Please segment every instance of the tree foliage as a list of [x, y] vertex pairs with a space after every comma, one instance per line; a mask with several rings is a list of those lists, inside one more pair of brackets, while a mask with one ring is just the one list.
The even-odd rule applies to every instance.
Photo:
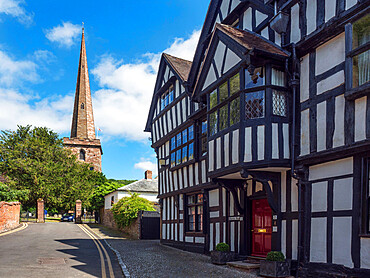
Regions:
[[28, 190], [19, 190], [10, 188], [7, 185], [0, 182], [0, 201], [11, 202], [23, 200], [27, 200], [28, 196]]
[[111, 210], [113, 214], [115, 221], [119, 228], [123, 228], [128, 226], [138, 217], [138, 212], [142, 210], [147, 211], [155, 211], [153, 204], [149, 200], [139, 197], [139, 193], [132, 193], [130, 197], [125, 197], [121, 199], [115, 204]]
[[102, 174], [91, 170], [89, 164], [78, 162], [70, 150], [64, 148], [62, 140], [58, 138], [58, 134], [44, 127], [18, 126], [17, 131], [2, 131], [0, 137], [0, 172], [7, 176], [8, 182], [8, 186], [13, 189], [22, 190], [29, 190], [28, 198], [20, 198], [24, 207], [34, 207], [38, 198], [42, 198], [45, 202], [45, 206], [51, 208], [55, 208], [59, 210], [67, 210], [73, 208], [76, 200], [79, 199], [87, 206], [90, 195], [94, 187], [105, 179]]
[[95, 188], [94, 189], [92, 194], [90, 197], [90, 206], [91, 210], [97, 210], [104, 206], [104, 196], [114, 191], [123, 185], [113, 182], [106, 182]]

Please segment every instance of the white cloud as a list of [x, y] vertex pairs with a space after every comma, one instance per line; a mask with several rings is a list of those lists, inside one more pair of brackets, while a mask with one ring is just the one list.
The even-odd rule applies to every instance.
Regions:
[[58, 44], [62, 47], [70, 47], [76, 42], [78, 37], [81, 33], [81, 27], [80, 25], [76, 25], [69, 22], [63, 22], [62, 24], [52, 28], [45, 31], [47, 39]]
[[28, 24], [32, 23], [33, 19], [33, 15], [27, 12], [22, 6], [25, 2], [24, 0], [0, 0], [0, 14], [3, 13], [14, 17], [18, 19], [18, 21], [24, 24]]
[[158, 171], [157, 164], [154, 163], [148, 160], [146, 160], [142, 159], [142, 161], [135, 164], [134, 167], [136, 169], [140, 169], [144, 171], [149, 170], [151, 170], [153, 173], [153, 178], [154, 178], [158, 175]]
[[0, 110], [0, 130], [9, 129], [15, 130], [18, 125], [23, 125], [44, 126], [52, 129], [57, 132], [65, 132], [70, 129], [71, 107], [73, 107], [73, 95], [59, 96], [43, 99], [39, 102], [35, 102], [36, 97], [33, 95], [28, 95], [20, 92], [14, 89], [8, 89], [0, 88], [1, 109]]
[[[125, 63], [121, 60], [115, 60], [109, 55], [103, 56], [98, 64], [92, 71], [101, 88], [94, 95], [94, 112], [96, 123], [107, 135], [119, 136], [129, 140], [145, 141], [151, 134], [143, 132], [146, 123], [154, 88], [156, 77], [161, 55], [161, 53], [147, 53], [143, 55], [142, 60], [135, 63]], [[199, 37], [201, 31], [194, 31], [188, 39], [176, 38], [172, 45], [163, 52], [185, 59], [192, 60]]]
[[22, 61], [20, 60], [16, 60], [11, 57], [5, 52], [0, 50], [0, 85], [7, 86], [16, 86], [21, 85], [24, 81], [37, 82], [41, 79], [37, 73], [37, 66], [34, 62], [30, 60], [26, 60]]

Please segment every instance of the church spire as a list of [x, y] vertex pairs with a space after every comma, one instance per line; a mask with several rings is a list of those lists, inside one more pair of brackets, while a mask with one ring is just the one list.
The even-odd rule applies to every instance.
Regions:
[[95, 139], [95, 129], [93, 113], [92, 101], [90, 89], [88, 70], [86, 54], [85, 39], [84, 32], [84, 28], [82, 28], [82, 35], [80, 55], [78, 73], [74, 106], [71, 133], [71, 138], [90, 139]]

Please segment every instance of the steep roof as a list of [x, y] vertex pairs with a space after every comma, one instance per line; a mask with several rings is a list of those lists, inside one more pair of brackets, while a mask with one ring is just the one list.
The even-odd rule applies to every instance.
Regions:
[[134, 182], [126, 186], [121, 187], [116, 190], [120, 191], [125, 191], [147, 193], [158, 193], [158, 179], [141, 179], [141, 180]]
[[282, 49], [275, 44], [259, 35], [251, 32], [247, 30], [242, 30], [226, 25], [217, 23], [215, 30], [218, 29], [224, 33], [244, 47], [249, 50], [256, 49], [266, 52], [283, 56], [288, 57], [291, 55]]
[[187, 81], [192, 63], [190, 61], [173, 56], [166, 53], [163, 53], [163, 55], [172, 67], [183, 81]]

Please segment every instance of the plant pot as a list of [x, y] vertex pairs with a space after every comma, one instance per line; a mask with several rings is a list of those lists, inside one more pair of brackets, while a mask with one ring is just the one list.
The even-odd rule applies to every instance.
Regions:
[[261, 261], [260, 264], [260, 275], [266, 277], [286, 277], [290, 276], [290, 261], [279, 262], [277, 261]]
[[227, 262], [236, 260], [237, 256], [238, 255], [234, 252], [213, 251], [211, 251], [211, 252], [211, 262], [214, 264], [223, 265]]

